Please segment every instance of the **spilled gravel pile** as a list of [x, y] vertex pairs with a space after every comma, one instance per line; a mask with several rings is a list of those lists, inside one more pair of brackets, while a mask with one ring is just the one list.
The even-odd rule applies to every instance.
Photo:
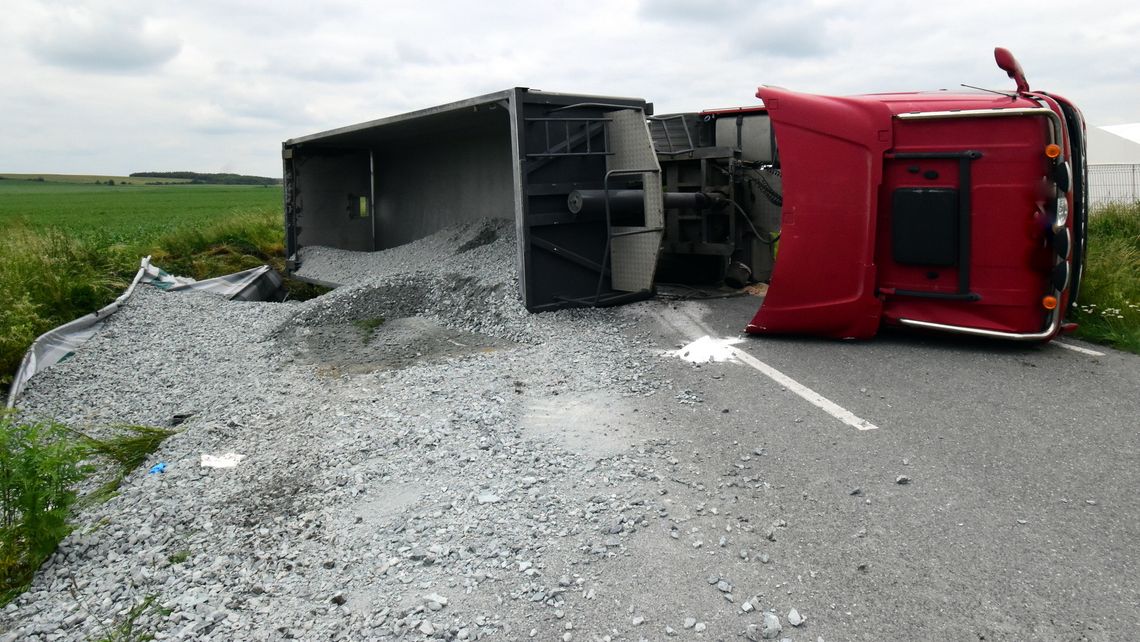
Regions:
[[[699, 395], [677, 389], [639, 325], [639, 308], [526, 314], [516, 294], [514, 229], [506, 222], [490, 221], [456, 228], [381, 254], [357, 254], [314, 248], [304, 256], [308, 276], [357, 282], [305, 303], [230, 303], [208, 294], [169, 294], [144, 288], [76, 357], [33, 378], [20, 404], [23, 413], [87, 428], [123, 423], [170, 426], [174, 417], [189, 417], [143, 468], [128, 477], [115, 498], [82, 509], [76, 530], [42, 569], [30, 590], [0, 612], [0, 640], [87, 640], [132, 628], [162, 639], [266, 640], [531, 639], [556, 640], [774, 637], [788, 616], [780, 576], [745, 582], [769, 562], [768, 548], [785, 524], [755, 511], [734, 509], [733, 488], [762, 484], [748, 472], [764, 452], [742, 443], [732, 465], [704, 457], [672, 429], [670, 412], [694, 413]], [[203, 467], [203, 455], [241, 455], [233, 468]], [[147, 473], [159, 461], [166, 472]]]

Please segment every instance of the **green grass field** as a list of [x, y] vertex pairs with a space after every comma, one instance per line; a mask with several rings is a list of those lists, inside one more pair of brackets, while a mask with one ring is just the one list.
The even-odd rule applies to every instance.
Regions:
[[183, 227], [209, 224], [235, 210], [274, 209], [281, 211], [281, 191], [280, 187], [203, 185], [153, 185], [133, 184], [113, 186], [86, 181], [89, 177], [81, 177], [85, 181], [75, 183], [5, 179], [0, 181], [0, 230], [15, 223], [33, 229], [56, 228], [78, 237], [109, 243], [132, 243]]

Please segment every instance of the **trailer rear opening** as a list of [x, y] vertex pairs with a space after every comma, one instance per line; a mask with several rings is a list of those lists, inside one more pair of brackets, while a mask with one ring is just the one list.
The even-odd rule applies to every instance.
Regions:
[[574, 306], [610, 306], [651, 296], [659, 282], [720, 283], [771, 282], [767, 295], [747, 330], [752, 333], [803, 333], [842, 338], [869, 338], [885, 325], [1021, 340], [1048, 340], [1062, 330], [1065, 311], [1074, 302], [1084, 258], [1084, 122], [1076, 107], [1060, 97], [1031, 90], [1013, 56], [999, 48], [996, 60], [1017, 82], [1016, 92], [906, 93], [837, 98], [761, 87], [756, 106], [658, 115], [644, 99], [550, 93], [518, 88], [291, 140], [283, 143], [288, 269], [303, 266], [306, 247], [323, 246], [367, 253], [401, 245], [457, 223], [487, 218], [511, 218], [517, 230], [520, 297], [531, 312]]

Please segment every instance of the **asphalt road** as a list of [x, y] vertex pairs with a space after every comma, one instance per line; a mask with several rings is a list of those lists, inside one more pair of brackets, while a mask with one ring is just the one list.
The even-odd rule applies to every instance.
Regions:
[[[708, 503], [774, 535], [757, 545], [770, 553], [770, 564], [729, 568], [744, 595], [757, 594], [784, 619], [789, 604], [809, 618], [803, 629], [784, 628], [797, 639], [854, 640], [1135, 640], [1140, 633], [1140, 357], [1095, 346], [1104, 356], [1083, 354], [1058, 347], [888, 333], [866, 342], [748, 337], [735, 346], [875, 426], [864, 432], [844, 423], [750, 366], [735, 361], [694, 366], [677, 358], [669, 367], [675, 391], [702, 401], [665, 407], [657, 428], [679, 442], [675, 479], [687, 488], [671, 497], [683, 533], [689, 519], [709, 518]], [[756, 298], [651, 304], [642, 329], [651, 350], [673, 349], [704, 334], [736, 338], [757, 307]], [[649, 574], [694, 591], [693, 569], [692, 565], [662, 563]], [[664, 545], [660, 558], [693, 552]]]

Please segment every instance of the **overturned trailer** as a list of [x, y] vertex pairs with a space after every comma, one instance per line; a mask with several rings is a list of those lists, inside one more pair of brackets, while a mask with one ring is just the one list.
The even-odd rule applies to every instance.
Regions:
[[283, 146], [288, 268], [297, 270], [308, 246], [375, 252], [416, 240], [457, 222], [512, 217], [517, 230], [520, 295], [527, 309], [535, 312], [563, 307], [612, 305], [649, 297], [659, 281], [743, 284], [770, 280], [770, 289], [747, 331], [755, 333], [807, 333], [840, 338], [869, 338], [884, 324], [1018, 340], [1047, 340], [1058, 334], [1076, 294], [1084, 258], [1085, 194], [1084, 122], [1078, 109], [1062, 97], [1030, 90], [1021, 69], [1005, 49], [995, 51], [998, 63], [1018, 83], [1015, 92], [905, 93], [837, 98], [761, 87], [762, 105], [657, 116], [644, 99], [550, 93], [518, 88], [286, 141]]

